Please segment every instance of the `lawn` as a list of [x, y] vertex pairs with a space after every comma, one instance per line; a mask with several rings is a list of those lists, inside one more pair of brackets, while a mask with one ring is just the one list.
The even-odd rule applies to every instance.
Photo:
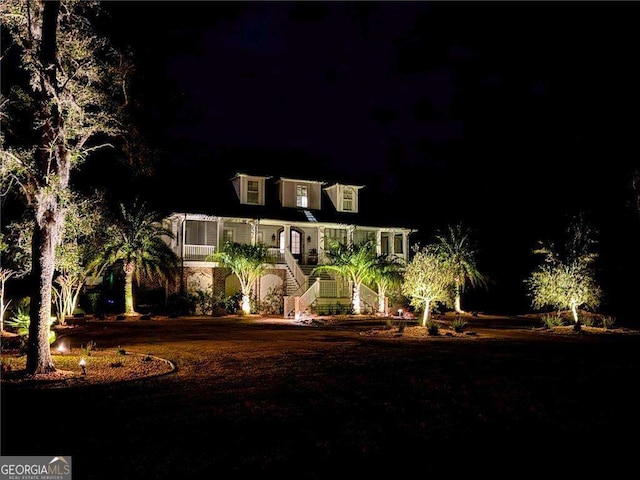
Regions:
[[640, 334], [632, 329], [541, 329], [533, 318], [471, 317], [462, 335], [443, 327], [437, 336], [422, 335], [410, 324], [401, 336], [381, 319], [348, 319], [301, 324], [260, 317], [200, 317], [127, 321], [91, 321], [60, 334], [73, 350], [91, 344], [110, 359], [103, 368], [126, 372], [109, 366], [126, 352], [127, 360], [149, 356], [170, 360], [176, 371], [159, 376], [116, 382], [96, 378], [90, 362], [84, 379], [76, 370], [73, 381], [32, 384], [2, 382], [2, 455], [71, 455], [75, 479], [138, 479], [247, 478], [265, 475], [299, 479], [321, 479], [342, 476], [405, 478], [430, 474], [454, 475], [485, 474], [506, 478], [547, 474], [621, 474], [635, 465], [640, 413], [640, 393], [634, 384], [640, 376]]

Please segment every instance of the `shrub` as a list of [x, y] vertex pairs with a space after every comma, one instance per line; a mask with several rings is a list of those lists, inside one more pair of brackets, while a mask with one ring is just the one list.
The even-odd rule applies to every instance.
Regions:
[[[6, 321], [7, 325], [15, 329], [17, 334], [24, 338], [28, 338], [30, 323], [30, 317], [28, 311], [23, 307], [18, 307], [11, 318]], [[51, 330], [49, 332], [49, 344], [55, 343], [56, 335], [55, 331]], [[56, 320], [56, 317], [50, 317], [49, 326], [51, 327]]]
[[234, 314], [238, 312], [242, 299], [242, 293], [240, 292], [228, 296], [221, 292], [213, 296], [213, 305], [214, 309], [220, 309], [224, 310], [228, 314]]
[[265, 297], [260, 306], [260, 310], [262, 314], [269, 315], [278, 315], [283, 313], [283, 302], [284, 290], [283, 285], [275, 285], [269, 289]]
[[30, 321], [30, 317], [28, 312], [22, 308], [17, 308], [11, 317], [6, 322], [7, 325], [15, 329], [18, 335], [28, 335], [29, 331]]
[[90, 341], [85, 345], [81, 345], [81, 356], [86, 357], [84, 356], [88, 357], [91, 356], [91, 352], [95, 350], [97, 345], [95, 341]]
[[2, 376], [9, 374], [13, 369], [12, 363], [12, 359], [7, 359], [4, 358], [0, 359], [0, 364], [1, 372]]
[[602, 328], [607, 329], [612, 327], [615, 323], [615, 317], [609, 316], [605, 316], [601, 318]]
[[455, 332], [460, 333], [465, 329], [468, 324], [468, 322], [464, 319], [458, 316], [456, 316], [456, 318], [451, 322], [451, 326]]
[[179, 293], [175, 293], [170, 295], [167, 299], [167, 312], [170, 316], [187, 315], [192, 315], [195, 310], [195, 305], [192, 303], [187, 295]]
[[435, 336], [439, 335], [439, 332], [440, 326], [438, 322], [429, 320], [426, 324], [427, 331], [429, 335], [434, 336]]
[[213, 299], [212, 295], [210, 291], [200, 290], [195, 290], [188, 298], [189, 310], [202, 315], [211, 315], [213, 311]]
[[87, 294], [87, 298], [89, 305], [89, 309], [91, 313], [98, 313], [99, 308], [100, 296], [100, 292], [91, 292]]
[[542, 316], [541, 320], [544, 327], [549, 328], [555, 327], [558, 326], [562, 326], [564, 323], [563, 319], [558, 315], [548, 314], [550, 315], [546, 315]]

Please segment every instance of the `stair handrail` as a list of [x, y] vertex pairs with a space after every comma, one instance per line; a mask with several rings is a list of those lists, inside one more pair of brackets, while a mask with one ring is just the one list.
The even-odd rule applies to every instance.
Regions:
[[372, 312], [378, 312], [378, 294], [373, 290], [369, 287], [363, 283], [360, 286], [360, 300], [362, 304], [364, 304], [370, 308]]
[[288, 296], [294, 297], [298, 296], [299, 297], [301, 296], [308, 290], [309, 286], [308, 278], [305, 278], [305, 280], [302, 285], [301, 285], [292, 293]]
[[297, 260], [293, 256], [288, 248], [285, 248], [284, 251], [285, 262], [291, 271], [299, 287], [304, 285], [307, 277], [302, 270], [301, 270]]
[[320, 288], [320, 279], [318, 278], [306, 291], [299, 299], [299, 312], [295, 312], [296, 314], [304, 312], [309, 308], [318, 297]]

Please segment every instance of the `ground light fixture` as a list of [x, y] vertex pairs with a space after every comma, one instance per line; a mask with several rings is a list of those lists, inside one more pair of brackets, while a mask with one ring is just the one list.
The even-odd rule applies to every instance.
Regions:
[[79, 362], [79, 364], [82, 370], [82, 374], [86, 376], [86, 360], [83, 358], [81, 358]]

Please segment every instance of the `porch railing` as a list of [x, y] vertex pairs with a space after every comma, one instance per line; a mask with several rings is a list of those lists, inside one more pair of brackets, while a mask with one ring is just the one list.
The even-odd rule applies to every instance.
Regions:
[[183, 259], [189, 261], [206, 261], [207, 257], [215, 253], [215, 246], [211, 245], [203, 245], [185, 244], [183, 250]]
[[351, 295], [350, 283], [342, 281], [339, 278], [330, 280], [326, 279], [320, 279], [320, 291], [319, 296], [323, 298], [341, 298], [350, 297]]
[[361, 284], [360, 289], [360, 293], [361, 309], [365, 312], [373, 313], [378, 311], [378, 294], [366, 285]]
[[276, 247], [269, 247], [267, 253], [267, 262], [275, 264], [280, 264], [285, 263], [284, 256], [284, 251]]

